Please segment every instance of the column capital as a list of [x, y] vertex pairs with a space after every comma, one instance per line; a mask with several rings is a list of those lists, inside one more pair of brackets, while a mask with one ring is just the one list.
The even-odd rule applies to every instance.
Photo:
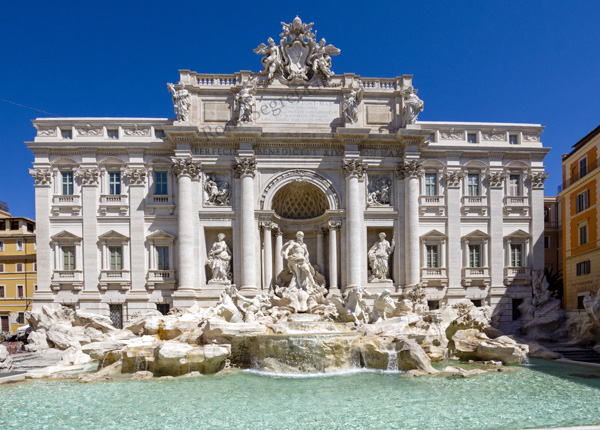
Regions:
[[529, 176], [530, 181], [531, 183], [531, 187], [534, 189], [544, 189], [544, 183], [548, 177], [549, 176], [547, 173], [539, 172], [534, 173], [532, 172]]
[[407, 160], [409, 161], [404, 161], [398, 165], [396, 169], [396, 173], [400, 179], [411, 178], [415, 178], [424, 174], [423, 169], [422, 165], [423, 165], [422, 161], [418, 160]]
[[487, 177], [488, 183], [490, 188], [498, 189], [502, 188], [507, 175], [505, 172], [501, 171], [491, 171], [487, 173]]
[[367, 170], [367, 164], [363, 163], [361, 159], [343, 159], [342, 162], [342, 168], [345, 176], [348, 177], [356, 176], [360, 179], [362, 179]]
[[52, 178], [53, 173], [51, 169], [36, 168], [34, 169], [29, 169], [29, 174], [34, 178], [36, 187], [46, 186], [50, 186]]
[[272, 223], [272, 233], [275, 237], [282, 236], [283, 234], [283, 232], [279, 225], [275, 223]]
[[182, 176], [186, 176], [195, 179], [199, 179], [201, 172], [201, 163], [194, 160], [190, 157], [186, 158], [180, 157], [172, 157], [172, 168], [174, 172], [178, 179]]
[[233, 169], [236, 177], [250, 176], [254, 178], [257, 167], [256, 166], [256, 159], [253, 157], [236, 157], [236, 160]]
[[278, 227], [275, 223], [269, 221], [267, 222], [260, 222], [259, 227], [265, 230], [271, 230]]
[[80, 178], [83, 186], [97, 186], [99, 183], [99, 179], [100, 171], [96, 168], [88, 168], [78, 167], [74, 172], [74, 176]]
[[336, 229], [341, 227], [341, 222], [339, 221], [329, 221], [327, 224], [327, 228], [331, 230], [332, 229]]
[[444, 178], [446, 182], [447, 187], [450, 188], [459, 188], [461, 183], [461, 180], [464, 176], [463, 172], [459, 170], [455, 170], [457, 171], [446, 171], [444, 174]]
[[143, 168], [135, 168], [127, 167], [123, 172], [123, 176], [129, 179], [129, 186], [142, 186], [146, 184], [147, 171]]

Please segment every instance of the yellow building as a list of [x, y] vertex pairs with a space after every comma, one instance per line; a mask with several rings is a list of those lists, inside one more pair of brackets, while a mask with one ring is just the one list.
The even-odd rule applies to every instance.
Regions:
[[6, 205], [0, 202], [0, 326], [0, 331], [13, 331], [26, 324], [25, 317], [25, 312], [31, 309], [31, 304], [34, 291], [37, 285], [36, 264], [35, 221], [24, 217], [12, 217], [8, 211]]
[[562, 199], [563, 225], [563, 274], [565, 294], [564, 301], [564, 310], [573, 311], [583, 308], [583, 298], [587, 295], [595, 295], [600, 285], [600, 271], [599, 212], [598, 203], [600, 180], [600, 169], [598, 169], [598, 155], [600, 151], [600, 125], [574, 145], [574, 149], [569, 154], [563, 155], [562, 165], [563, 171], [563, 187], [559, 195]]

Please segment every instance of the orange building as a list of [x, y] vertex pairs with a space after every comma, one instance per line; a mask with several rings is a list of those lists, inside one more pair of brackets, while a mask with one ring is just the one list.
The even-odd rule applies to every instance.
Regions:
[[587, 295], [595, 295], [600, 285], [600, 270], [599, 213], [598, 200], [600, 181], [600, 169], [598, 169], [598, 155], [600, 151], [600, 125], [574, 145], [574, 149], [569, 154], [563, 155], [562, 165], [563, 171], [563, 182], [562, 191], [558, 194], [562, 201], [563, 235], [563, 253], [564, 307], [568, 312], [583, 308], [583, 298]]

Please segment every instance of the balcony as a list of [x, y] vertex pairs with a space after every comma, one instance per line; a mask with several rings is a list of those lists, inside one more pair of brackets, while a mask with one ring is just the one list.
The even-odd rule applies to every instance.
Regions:
[[106, 290], [109, 285], [117, 285], [123, 290], [128, 290], [130, 287], [130, 272], [127, 270], [102, 270], [100, 274], [99, 286], [101, 290]]
[[487, 196], [463, 196], [461, 199], [461, 211], [463, 215], [468, 215], [466, 214], [472, 213], [484, 216], [487, 215], [487, 209], [488, 207]]
[[175, 205], [173, 201], [173, 197], [170, 195], [149, 195], [146, 200], [146, 206], [149, 215], [154, 215], [157, 209], [164, 209], [168, 211], [169, 215], [173, 215], [175, 209]]
[[81, 197], [78, 195], [54, 195], [52, 201], [52, 207], [51, 211], [53, 216], [58, 216], [62, 213], [67, 213], [70, 215], [79, 216], [81, 209]]
[[155, 288], [158, 285], [164, 285], [173, 286], [176, 282], [176, 274], [175, 270], [149, 270], [147, 276], [147, 288], [151, 290]]
[[504, 196], [504, 214], [508, 215], [514, 212], [527, 216], [529, 212], [529, 204], [528, 197], [524, 196]]
[[118, 214], [122, 216], [126, 216], [129, 208], [128, 199], [127, 195], [110, 195], [103, 194], [100, 197], [99, 213], [103, 216], [107, 215], [108, 212], [118, 212]]
[[424, 215], [427, 213], [432, 213], [436, 215], [443, 216], [445, 213], [445, 196], [431, 196], [421, 195], [419, 198], [419, 202], [420, 214]]
[[478, 285], [482, 286], [489, 285], [490, 281], [490, 275], [488, 267], [464, 267], [462, 271], [462, 284], [466, 287]]
[[53, 272], [51, 284], [53, 290], [59, 290], [65, 287], [72, 287], [73, 290], [81, 290], [83, 287], [83, 275], [81, 270], [56, 270]]
[[504, 267], [504, 280], [505, 284], [526, 284], [530, 282], [532, 278], [531, 273], [531, 267]]
[[448, 286], [448, 277], [446, 268], [421, 268], [421, 282], [426, 286]]

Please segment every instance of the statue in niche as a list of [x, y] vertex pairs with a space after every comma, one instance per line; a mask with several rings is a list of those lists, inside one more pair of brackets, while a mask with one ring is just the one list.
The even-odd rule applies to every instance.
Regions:
[[170, 92], [172, 93], [172, 97], [174, 105], [174, 109], [176, 116], [177, 120], [185, 122], [189, 121], [189, 109], [191, 105], [190, 96], [189, 91], [184, 88], [181, 83], [181, 89], [177, 90], [174, 84], [168, 83], [168, 87]]
[[367, 196], [367, 202], [368, 206], [390, 206], [390, 192], [391, 180], [384, 178], [375, 178], [370, 184], [370, 190], [371, 190]]
[[254, 82], [250, 85], [247, 81], [243, 87], [238, 93], [235, 97], [236, 105], [235, 109], [237, 112], [237, 125], [244, 125], [253, 124], [253, 113], [256, 101], [253, 94], [255, 93], [255, 87]]
[[263, 43], [253, 50], [253, 52], [260, 55], [264, 55], [261, 61], [263, 65], [264, 69], [261, 73], [266, 74], [269, 82], [272, 82], [274, 78], [276, 72], [280, 72], [283, 68], [283, 64], [279, 47], [275, 44], [273, 39], [269, 36], [268, 41], [269, 45], [266, 45]]
[[358, 120], [358, 106], [360, 103], [362, 97], [362, 91], [353, 90], [344, 96], [344, 100], [342, 105], [343, 111], [343, 115], [345, 124], [355, 124]]
[[212, 270], [212, 277], [209, 281], [209, 283], [214, 283], [231, 284], [232, 275], [230, 269], [232, 255], [231, 251], [225, 241], [225, 234], [219, 233], [217, 241], [213, 243], [212, 247], [208, 254], [206, 265]]
[[395, 248], [395, 243], [393, 239], [391, 244], [385, 239], [386, 234], [382, 232], [379, 235], [380, 240], [372, 246], [368, 252], [368, 260], [371, 273], [369, 277], [369, 282], [385, 281], [389, 281], [388, 275], [389, 273], [389, 259]]
[[418, 116], [423, 110], [424, 103], [413, 91], [411, 87], [404, 94], [404, 121], [405, 125], [411, 125], [416, 123]]
[[224, 182], [220, 187], [215, 177], [208, 175], [205, 177], [204, 192], [204, 201], [207, 206], [231, 206], [230, 198], [231, 194], [231, 190], [228, 182]]
[[306, 291], [312, 288], [318, 288], [314, 278], [315, 271], [309, 260], [309, 253], [306, 245], [303, 241], [304, 234], [300, 230], [296, 234], [296, 240], [290, 240], [283, 245], [281, 252], [282, 257], [288, 260], [288, 268], [292, 274], [292, 278], [288, 287], [301, 289]]

